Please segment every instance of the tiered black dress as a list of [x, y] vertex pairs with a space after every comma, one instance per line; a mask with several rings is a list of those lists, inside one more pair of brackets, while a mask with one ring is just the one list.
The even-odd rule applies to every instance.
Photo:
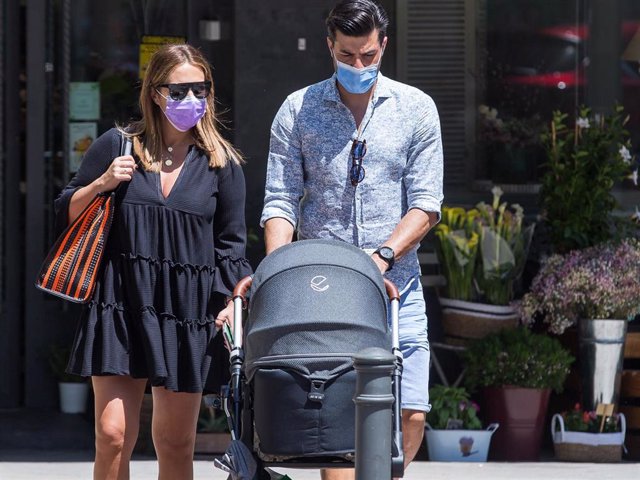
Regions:
[[[221, 341], [216, 336], [214, 320], [238, 281], [252, 271], [245, 258], [246, 232], [244, 212], [245, 186], [242, 169], [230, 160], [224, 168], [209, 169], [207, 157], [193, 146], [169, 195], [165, 199], [161, 189], [159, 173], [145, 171], [140, 164], [131, 182], [123, 182], [117, 191], [116, 212], [106, 249], [102, 271], [92, 301], [85, 306], [77, 330], [68, 371], [82, 376], [105, 375], [130, 375], [136, 378], [148, 378], [153, 386], [163, 386], [172, 391], [197, 392], [216, 389], [217, 385], [207, 382], [212, 359], [220, 356]], [[79, 171], [55, 202], [59, 227], [66, 226], [69, 200], [74, 192], [102, 175], [120, 151], [120, 134], [114, 128], [97, 139], [86, 153]]]

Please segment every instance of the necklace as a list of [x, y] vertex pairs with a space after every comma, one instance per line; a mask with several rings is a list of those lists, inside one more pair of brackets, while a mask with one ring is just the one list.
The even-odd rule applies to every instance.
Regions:
[[169, 153], [169, 156], [164, 158], [164, 164], [167, 166], [171, 166], [173, 163], [172, 157], [174, 156], [172, 154], [173, 150], [173, 146], [170, 146], [166, 148]]
[[165, 166], [169, 167], [170, 166], [174, 163], [173, 160], [173, 154], [174, 148], [179, 146], [188, 145], [192, 143], [192, 139], [189, 139], [189, 141], [168, 146], [166, 148], [169, 154], [168, 156], [164, 156], [163, 162]]

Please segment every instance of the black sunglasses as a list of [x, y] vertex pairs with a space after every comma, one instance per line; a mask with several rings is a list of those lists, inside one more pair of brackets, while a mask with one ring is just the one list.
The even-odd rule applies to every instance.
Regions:
[[170, 98], [175, 101], [180, 101], [185, 98], [190, 90], [191, 90], [196, 98], [203, 99], [207, 97], [211, 90], [211, 81], [205, 81], [201, 82], [181, 83], [162, 84], [158, 85], [158, 88], [164, 87], [168, 88]]
[[350, 170], [350, 179], [352, 186], [357, 186], [365, 177], [365, 170], [362, 164], [363, 158], [367, 151], [366, 140], [353, 140], [352, 146], [350, 154], [352, 162]]

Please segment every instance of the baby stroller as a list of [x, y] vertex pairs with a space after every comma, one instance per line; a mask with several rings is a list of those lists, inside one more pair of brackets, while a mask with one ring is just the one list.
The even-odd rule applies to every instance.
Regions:
[[[351, 356], [368, 347], [379, 347], [394, 353], [396, 359], [392, 382], [394, 400], [391, 443], [392, 476], [403, 476], [403, 461], [400, 404], [402, 357], [398, 347], [398, 293], [394, 285], [383, 278], [374, 262], [362, 250], [343, 242], [323, 240], [302, 240], [279, 248], [261, 262], [254, 275], [239, 282], [234, 292], [235, 311], [233, 344], [231, 354], [231, 381], [228, 395], [223, 399], [235, 443], [242, 442], [242, 451], [251, 453], [257, 465], [256, 480], [271, 479], [264, 467], [324, 468], [353, 466], [355, 455], [355, 407], [353, 401], [356, 379]], [[250, 301], [243, 330], [241, 310], [250, 287]], [[387, 295], [391, 298], [391, 329], [387, 317]]]

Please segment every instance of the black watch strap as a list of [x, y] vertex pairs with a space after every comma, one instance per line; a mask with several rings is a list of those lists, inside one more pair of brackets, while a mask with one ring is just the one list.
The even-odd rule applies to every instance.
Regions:
[[391, 247], [385, 246], [380, 246], [375, 252], [382, 260], [386, 262], [388, 266], [388, 270], [391, 270], [394, 265], [395, 261], [395, 253]]

